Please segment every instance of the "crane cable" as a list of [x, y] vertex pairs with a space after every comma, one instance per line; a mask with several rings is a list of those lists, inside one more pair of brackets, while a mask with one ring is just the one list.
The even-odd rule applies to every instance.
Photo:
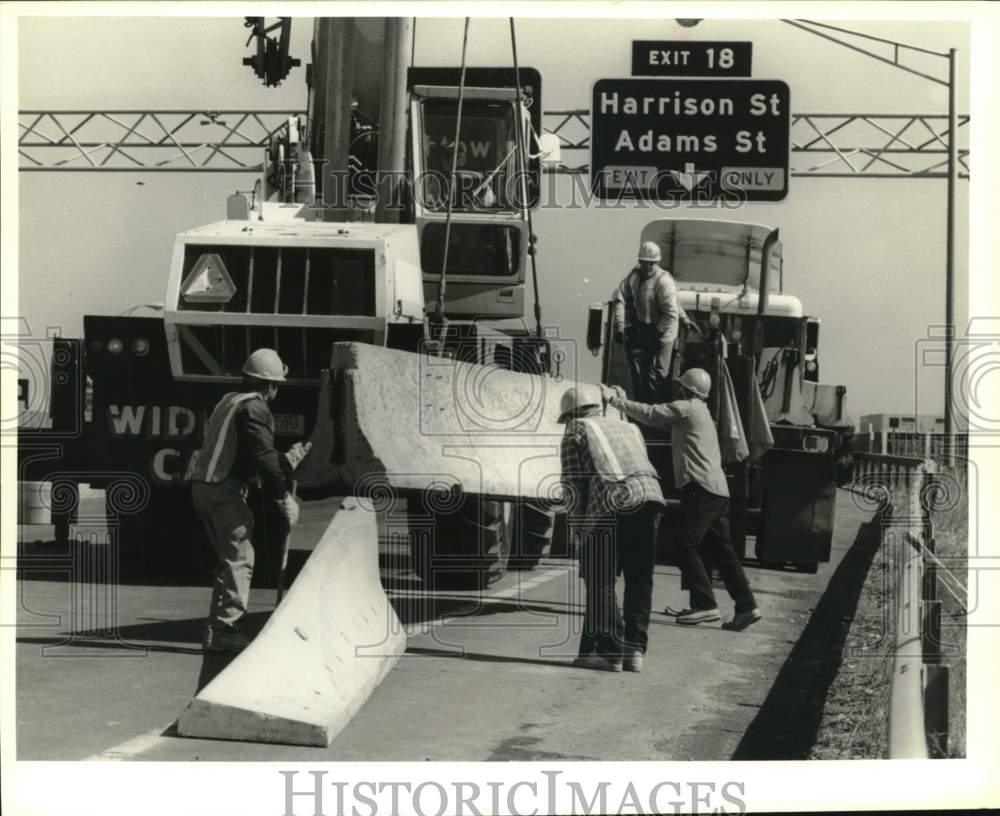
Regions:
[[509, 17], [513, 61], [518, 103], [518, 120], [516, 124], [517, 144], [521, 159], [518, 171], [520, 178], [522, 216], [526, 219], [528, 227], [528, 254], [531, 261], [534, 302], [535, 332], [537, 337], [543, 337], [541, 304], [540, 303], [538, 277], [533, 226], [530, 203], [527, 196], [527, 184], [525, 176], [528, 170], [528, 159], [524, 138], [523, 121], [521, 117], [522, 92], [520, 79], [515, 26], [515, 19]]
[[443, 356], [445, 339], [448, 322], [445, 314], [446, 274], [449, 250], [451, 225], [457, 167], [458, 148], [461, 130], [466, 71], [466, 63], [470, 18], [465, 17], [464, 30], [455, 135], [452, 151], [451, 169], [446, 216], [443, 255], [438, 290], [437, 316], [440, 322], [437, 356]]

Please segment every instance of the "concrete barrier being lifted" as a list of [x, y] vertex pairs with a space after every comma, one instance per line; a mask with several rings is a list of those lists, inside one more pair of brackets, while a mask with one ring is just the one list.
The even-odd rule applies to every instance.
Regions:
[[321, 746], [327, 746], [359, 709], [406, 649], [406, 635], [381, 585], [378, 567], [378, 534], [375, 514], [362, 499], [345, 499], [282, 602], [250, 646], [196, 695], [178, 719], [178, 732], [181, 736]]
[[525, 499], [546, 502], [555, 499], [560, 476], [559, 445], [565, 427], [558, 423], [560, 397], [574, 382], [451, 360], [362, 344], [336, 343], [333, 348], [330, 373], [324, 373], [312, 451], [297, 473], [300, 487], [326, 488], [329, 493], [367, 494], [382, 487], [398, 491], [455, 490], [507, 500]]

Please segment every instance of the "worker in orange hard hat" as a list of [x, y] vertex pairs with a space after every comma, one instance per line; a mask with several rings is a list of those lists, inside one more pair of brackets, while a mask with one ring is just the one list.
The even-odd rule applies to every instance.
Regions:
[[721, 573], [726, 589], [735, 604], [735, 616], [722, 627], [739, 632], [761, 619], [761, 615], [741, 564], [731, 545], [728, 519], [729, 491], [722, 465], [717, 431], [706, 403], [712, 390], [711, 376], [701, 368], [691, 368], [676, 380], [685, 398], [663, 404], [649, 405], [625, 399], [610, 388], [602, 387], [603, 400], [631, 417], [649, 426], [670, 429], [675, 483], [681, 491], [682, 524], [678, 539], [682, 573], [689, 588], [691, 607], [676, 614], [676, 623], [690, 625], [721, 620], [721, 615], [712, 589], [711, 570], [714, 565]]
[[672, 354], [678, 334], [679, 324], [683, 323], [691, 330], [698, 331], [698, 327], [687, 315], [678, 302], [674, 279], [668, 271], [659, 266], [662, 254], [658, 245], [655, 241], [645, 241], [640, 246], [637, 263], [613, 293], [615, 338], [624, 344], [630, 372], [632, 398], [645, 402], [654, 402], [660, 383], [669, 379]]
[[194, 505], [206, 529], [211, 544], [219, 559], [215, 574], [210, 610], [203, 643], [206, 651], [239, 652], [250, 642], [239, 626], [246, 612], [254, 564], [253, 532], [255, 519], [246, 502], [248, 487], [252, 484], [259, 486], [266, 496], [276, 501], [289, 528], [297, 523], [299, 512], [298, 504], [287, 488], [290, 475], [309, 451], [310, 443], [296, 443], [288, 453], [281, 455], [274, 448], [274, 420], [268, 404], [276, 397], [279, 384], [285, 381], [288, 369], [274, 350], [262, 347], [251, 354], [243, 367], [244, 384], [242, 390], [226, 393], [215, 407], [207, 423], [203, 445], [193, 466], [192, 487]]

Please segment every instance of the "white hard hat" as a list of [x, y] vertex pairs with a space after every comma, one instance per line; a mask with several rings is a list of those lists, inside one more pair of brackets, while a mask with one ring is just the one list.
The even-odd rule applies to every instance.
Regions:
[[693, 393], [707, 400], [710, 393], [712, 385], [710, 375], [704, 370], [700, 368], [691, 368], [683, 373], [680, 377], [675, 380], [684, 388]]
[[657, 243], [653, 241], [646, 241], [641, 244], [638, 256], [638, 261], [649, 261], [657, 263], [661, 260], [661, 251]]
[[560, 422], [566, 422], [574, 412], [582, 408], [590, 406], [599, 407], [602, 401], [600, 391], [594, 386], [583, 384], [579, 384], [570, 388], [563, 394], [560, 404]]
[[284, 382], [289, 369], [282, 361], [275, 350], [268, 348], [259, 348], [249, 356], [242, 369], [242, 373], [246, 376], [265, 381]]

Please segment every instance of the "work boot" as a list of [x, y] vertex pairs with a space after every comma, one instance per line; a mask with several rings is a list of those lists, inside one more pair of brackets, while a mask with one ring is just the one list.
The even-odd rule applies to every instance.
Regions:
[[203, 641], [203, 651], [210, 652], [231, 653], [236, 654], [244, 650], [251, 641], [244, 633], [237, 629], [230, 627], [214, 629], [210, 627], [205, 630]]
[[637, 672], [637, 673], [642, 671], [644, 656], [642, 650], [635, 650], [624, 656], [623, 667], [624, 671]]
[[751, 610], [742, 612], [737, 612], [732, 620], [723, 623], [722, 628], [729, 631], [742, 631], [758, 621], [762, 618], [762, 614], [756, 607]]
[[574, 667], [614, 672], [618, 672], [622, 671], [623, 664], [621, 660], [617, 660], [596, 654], [578, 657], [573, 662]]
[[721, 619], [721, 615], [717, 607], [712, 609], [698, 610], [691, 611], [677, 616], [676, 623], [684, 625], [694, 625], [706, 622], [717, 621]]

